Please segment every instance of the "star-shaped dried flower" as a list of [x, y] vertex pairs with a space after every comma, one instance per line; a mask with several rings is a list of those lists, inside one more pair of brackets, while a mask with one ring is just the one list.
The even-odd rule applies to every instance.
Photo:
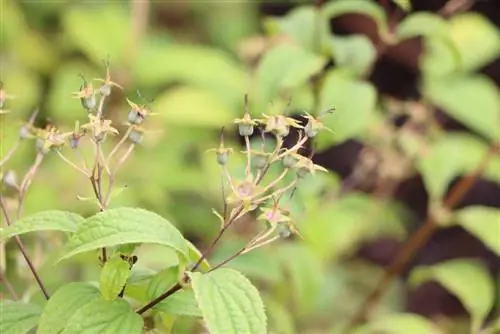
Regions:
[[250, 174], [243, 180], [231, 180], [231, 187], [233, 191], [231, 195], [227, 199], [227, 203], [243, 202], [245, 209], [250, 208], [252, 201], [266, 189], [255, 184], [254, 178], [252, 174]]
[[101, 141], [105, 138], [107, 134], [117, 135], [119, 133], [117, 129], [111, 126], [112, 120], [103, 119], [94, 115], [89, 114], [89, 118], [90, 122], [82, 126], [83, 129], [92, 131], [94, 137], [97, 141]]
[[297, 155], [298, 159], [294, 167], [296, 168], [298, 177], [304, 177], [309, 174], [314, 174], [316, 170], [319, 170], [324, 172], [328, 172], [325, 168], [319, 165], [314, 164], [312, 160], [308, 158], [303, 156]]
[[302, 116], [308, 120], [306, 126], [304, 127], [304, 131], [308, 137], [313, 138], [322, 130], [326, 130], [332, 133], [333, 133], [333, 131], [324, 125], [322, 121], [321, 122], [322, 115], [315, 117], [306, 112], [305, 111], [305, 115]]
[[282, 115], [269, 116], [263, 113], [264, 118], [263, 120], [259, 120], [259, 122], [265, 125], [264, 132], [271, 132], [281, 137], [286, 137], [289, 133], [290, 127], [299, 128], [303, 128], [303, 126], [299, 124], [297, 120], [293, 119], [293, 118]]
[[79, 75], [83, 79], [83, 83], [78, 92], [73, 92], [73, 97], [76, 98], [80, 99], [83, 107], [88, 111], [94, 110], [97, 104], [96, 98], [95, 97], [95, 93], [91, 82], [87, 82], [83, 75]]

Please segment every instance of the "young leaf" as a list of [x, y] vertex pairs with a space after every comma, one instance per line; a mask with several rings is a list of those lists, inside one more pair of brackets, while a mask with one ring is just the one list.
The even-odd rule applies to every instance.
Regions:
[[468, 231], [479, 239], [488, 247], [493, 251], [500, 256], [500, 242], [499, 238], [500, 234], [500, 210], [496, 208], [492, 208], [480, 206], [470, 206], [455, 212], [458, 223]]
[[355, 79], [338, 70], [333, 70], [326, 74], [320, 94], [320, 110], [324, 110], [330, 108], [335, 107], [336, 111], [332, 114], [322, 120], [326, 126], [333, 130], [333, 134], [326, 133], [318, 136], [318, 150], [332, 144], [332, 136], [335, 142], [342, 142], [359, 134], [366, 130], [371, 121], [371, 116], [375, 109], [376, 97], [376, 91], [369, 83]]
[[[427, 154], [417, 162], [417, 166], [423, 176], [424, 184], [432, 199], [439, 199], [443, 197], [452, 179], [459, 176], [473, 171], [484, 156], [488, 150], [488, 146], [482, 141], [471, 135], [460, 133], [449, 133], [442, 136], [430, 146]], [[487, 179], [500, 183], [500, 158], [494, 156], [483, 175]]]
[[270, 102], [284, 89], [292, 89], [297, 88], [306, 83], [309, 78], [315, 74], [321, 71], [327, 60], [303, 49], [296, 45], [283, 44], [275, 47], [265, 54], [260, 62], [256, 76], [256, 84], [258, 103], [257, 109], [265, 107]]
[[424, 94], [432, 103], [441, 108], [453, 118], [464, 124], [467, 127], [492, 141], [496, 141], [500, 140], [500, 135], [498, 130], [500, 125], [500, 93], [498, 89], [492, 81], [486, 77], [481, 75], [471, 75], [469, 76], [458, 76], [439, 78], [434, 77], [427, 78], [424, 82]]
[[442, 332], [431, 322], [422, 316], [411, 314], [400, 313], [402, 314], [391, 315], [385, 316], [375, 320], [368, 324], [358, 329], [354, 334], [388, 333], [400, 333], [423, 334], [438, 334]]
[[59, 333], [66, 325], [68, 321], [78, 309], [93, 301], [100, 299], [100, 296], [98, 288], [86, 282], [72, 282], [60, 288], [51, 296], [44, 309], [40, 319], [37, 334], [52, 334]]
[[472, 321], [472, 325], [471, 332], [476, 333], [478, 332], [483, 321], [493, 306], [494, 298], [494, 283], [487, 270], [482, 263], [474, 260], [459, 259], [446, 261], [437, 265], [417, 267], [411, 274], [410, 281], [413, 285], [418, 285], [429, 280], [435, 280], [458, 298], [470, 314]]
[[20, 302], [15, 302], [7, 300], [0, 300], [0, 333], [5, 334], [22, 334], [26, 333], [37, 325], [42, 309], [37, 305]]
[[118, 299], [113, 301], [97, 300], [89, 303], [82, 307], [70, 318], [66, 327], [62, 333], [65, 334], [90, 334], [117, 333], [138, 334], [142, 333], [143, 320], [131, 307], [127, 302], [122, 299]]
[[0, 234], [0, 243], [14, 236], [37, 231], [54, 231], [73, 232], [77, 229], [79, 224], [83, 222], [84, 218], [77, 214], [63, 211], [52, 210], [42, 212], [22, 218], [11, 225], [2, 230]]
[[329, 1], [323, 8], [324, 15], [328, 20], [346, 14], [362, 14], [367, 16], [374, 20], [383, 39], [389, 35], [389, 32], [385, 11], [377, 4], [368, 0], [339, 0], [337, 1]]
[[143, 209], [123, 207], [104, 211], [93, 216], [84, 221], [65, 246], [63, 250], [63, 255], [59, 259], [59, 261], [66, 259], [78, 254], [104, 247], [114, 246], [122, 244], [137, 243], [150, 243], [162, 245], [169, 247], [175, 250], [186, 258], [188, 257], [188, 247], [181, 233], [170, 223], [162, 217], [152, 212]]
[[190, 273], [194, 293], [204, 319], [210, 332], [215, 333], [235, 334], [239, 333], [258, 334], [267, 333], [267, 322], [263, 304], [258, 291], [245, 276], [235, 270], [223, 268], [207, 274], [196, 273]]
[[119, 257], [113, 257], [106, 262], [103, 267], [101, 271], [100, 278], [100, 284], [99, 286], [101, 294], [105, 300], [113, 300], [117, 298], [120, 292], [127, 281], [130, 271], [130, 264]]

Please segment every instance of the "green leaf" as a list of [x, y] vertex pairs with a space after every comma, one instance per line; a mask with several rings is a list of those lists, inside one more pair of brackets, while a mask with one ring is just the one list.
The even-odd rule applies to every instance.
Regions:
[[473, 75], [469, 76], [459, 76], [440, 78], [428, 78], [424, 82], [424, 96], [437, 106], [441, 108], [452, 117], [461, 122], [471, 129], [491, 140], [496, 141], [500, 140], [500, 132], [498, 131], [500, 124], [500, 92], [493, 82], [486, 77], [481, 75]]
[[473, 71], [493, 61], [500, 56], [500, 32], [497, 27], [486, 18], [478, 13], [474, 13], [470, 12], [452, 16], [449, 22], [450, 36], [460, 55], [463, 70], [469, 71]]
[[499, 238], [500, 234], [500, 210], [496, 208], [492, 208], [481, 206], [469, 206], [469, 207], [455, 211], [456, 218], [459, 224], [472, 234], [482, 241], [483, 243], [498, 255], [500, 256], [500, 242]]
[[405, 12], [410, 12], [412, 9], [412, 4], [410, 0], [392, 0], [393, 2], [394, 3]]
[[395, 334], [405, 333], [418, 334], [437, 334], [442, 332], [432, 322], [421, 316], [414, 314], [407, 313], [409, 314], [400, 313], [402, 314], [390, 315], [381, 317], [358, 329], [354, 334], [370, 334], [374, 333]]
[[113, 257], [106, 262], [103, 267], [101, 271], [100, 278], [100, 284], [99, 286], [101, 294], [105, 300], [115, 300], [127, 281], [130, 271], [130, 264], [119, 257]]
[[97, 300], [89, 303], [79, 309], [70, 319], [65, 329], [62, 334], [112, 334], [117, 333], [138, 334], [142, 333], [143, 320], [131, 307], [127, 302], [121, 299], [118, 299], [113, 301]]
[[376, 57], [376, 50], [370, 39], [363, 35], [354, 35], [352, 36], [332, 36], [330, 46], [331, 44], [331, 51], [334, 60], [337, 66], [352, 71], [355, 76], [364, 76], [370, 69]]
[[266, 316], [263, 304], [258, 291], [245, 276], [235, 270], [223, 268], [207, 274], [196, 273], [190, 273], [194, 294], [202, 313], [204, 319], [210, 332], [215, 333], [235, 334], [239, 333], [258, 334], [267, 333]]
[[389, 31], [385, 12], [382, 7], [371, 1], [367, 0], [338, 0], [334, 1], [331, 1], [324, 5], [323, 10], [324, 15], [328, 20], [345, 14], [360, 14], [365, 15], [374, 20], [383, 39], [389, 37]]
[[22, 334], [26, 333], [37, 325], [42, 309], [37, 305], [20, 302], [16, 302], [5, 300], [0, 300], [0, 333], [5, 334]]
[[51, 297], [47, 303], [43, 311], [38, 328], [37, 334], [55, 334], [60, 332], [66, 325], [68, 321], [73, 315], [78, 310], [82, 307], [91, 302], [100, 299], [100, 296], [98, 288], [86, 282], [72, 282], [58, 289]]
[[155, 306], [154, 309], [164, 312], [171, 315], [183, 316], [196, 317], [202, 317], [202, 314], [195, 297], [193, 290], [182, 289], [169, 297]]
[[317, 137], [318, 150], [332, 144], [332, 142], [339, 143], [362, 133], [366, 130], [371, 121], [371, 116], [375, 110], [376, 96], [376, 92], [372, 85], [366, 82], [353, 78], [338, 70], [333, 70], [326, 74], [320, 94], [320, 110], [325, 110], [332, 107], [336, 109], [333, 114], [326, 117], [321, 121], [335, 133], [331, 134], [327, 132]]
[[[188, 244], [189, 252], [189, 258], [192, 263], [193, 264], [197, 262], [203, 254], [198, 250], [198, 248], [191, 243], [191, 242], [186, 239], [186, 243]], [[198, 268], [199, 271], [204, 272], [208, 271], [211, 267], [209, 263], [205, 258], [200, 264]]]
[[456, 260], [451, 260], [432, 266], [424, 266], [414, 269], [410, 277], [410, 284], [417, 285], [429, 280], [434, 280], [438, 282], [459, 299], [470, 315], [472, 320], [472, 325], [471, 332], [478, 332], [483, 321], [493, 306], [494, 298], [494, 283], [488, 271], [482, 263], [474, 260], [469, 260], [460, 259]]
[[308, 79], [321, 71], [326, 62], [325, 58], [316, 55], [303, 49], [296, 45], [285, 44], [281, 44], [268, 51], [263, 57], [259, 64], [256, 75], [255, 88], [257, 92], [257, 106], [252, 106], [257, 110], [262, 110], [274, 99], [284, 90], [289, 90], [297, 88], [307, 83]]
[[182, 86], [168, 90], [157, 98], [154, 103], [154, 110], [161, 110], [161, 116], [167, 125], [183, 125], [201, 127], [218, 128], [222, 124], [229, 122], [233, 117], [233, 109], [218, 96], [206, 89], [186, 86]]
[[[321, 48], [322, 43], [329, 34], [329, 29], [326, 21], [320, 11], [317, 11], [315, 7], [310, 5], [304, 5], [295, 8], [288, 12], [285, 16], [269, 18], [265, 20], [264, 24], [271, 35], [286, 35], [290, 37], [299, 45], [308, 51], [317, 53]], [[320, 45], [317, 44], [319, 40]]]
[[84, 220], [84, 218], [77, 214], [63, 211], [52, 210], [42, 212], [22, 218], [11, 225], [2, 230], [0, 237], [0, 243], [14, 236], [37, 231], [53, 231], [74, 232]]
[[159, 296], [173, 286], [178, 282], [179, 274], [179, 270], [178, 266], [172, 266], [161, 271], [152, 277], [148, 285], [147, 292], [148, 298], [153, 299]]
[[[73, 42], [82, 51], [97, 64], [102, 65], [102, 61], [108, 54], [112, 62], [121, 62], [127, 53], [125, 49], [129, 40], [129, 32], [132, 27], [131, 22], [131, 17], [126, 11], [123, 6], [108, 3], [95, 6], [76, 6], [69, 8], [62, 17], [62, 24], [69, 41]], [[130, 47], [138, 47], [135, 45], [130, 45]]]
[[420, 36], [424, 36], [428, 37], [433, 36], [449, 36], [449, 29], [447, 21], [438, 15], [426, 12], [418, 12], [413, 14], [412, 14], [406, 18], [397, 26], [396, 35], [399, 41]]
[[82, 223], [79, 228], [66, 244], [63, 250], [64, 255], [61, 256], [58, 261], [60, 261], [81, 253], [91, 251], [100, 248], [132, 243], [148, 243], [157, 244], [169, 247], [175, 250], [181, 254], [186, 258], [188, 257], [188, 247], [181, 233], [170, 223], [162, 217], [152, 212], [143, 209], [123, 207], [104, 211], [97, 214], [89, 218]]
[[[418, 161], [417, 166], [419, 170], [422, 174], [425, 186], [431, 198], [438, 200], [443, 197], [452, 179], [459, 176], [473, 171], [484, 157], [489, 149], [487, 145], [475, 137], [471, 135], [460, 133], [449, 133], [442, 136], [436, 141], [430, 145], [427, 154]], [[500, 182], [500, 157], [493, 157], [482, 176], [493, 181]]]

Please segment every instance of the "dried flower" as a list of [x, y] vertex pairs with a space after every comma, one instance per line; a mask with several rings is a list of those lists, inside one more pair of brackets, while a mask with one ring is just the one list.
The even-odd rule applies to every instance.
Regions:
[[143, 123], [146, 117], [151, 112], [143, 105], [139, 105], [134, 103], [128, 99], [127, 98], [127, 102], [131, 108], [128, 115], [128, 119], [129, 123], [137, 125], [139, 125]]
[[97, 142], [101, 141], [105, 139], [108, 133], [114, 135], [119, 134], [118, 130], [111, 126], [111, 120], [102, 119], [102, 118], [89, 114], [89, 118], [90, 122], [82, 126], [83, 129], [88, 130], [92, 130], [94, 138]]
[[254, 130], [254, 126], [258, 125], [257, 121], [252, 119], [248, 111], [248, 98], [246, 94], [245, 96], [245, 111], [242, 119], [237, 119], [233, 122], [237, 124], [238, 124], [238, 129], [240, 136], [250, 136], [253, 134]]
[[92, 83], [87, 82], [83, 75], [80, 75], [84, 82], [79, 91], [73, 93], [74, 97], [80, 99], [83, 107], [88, 111], [92, 111], [96, 108], [97, 102], [95, 97], [95, 93], [93, 88]]
[[[306, 125], [304, 129], [304, 131], [308, 137], [312, 138], [316, 137], [320, 130], [326, 130], [330, 132], [334, 132], [332, 130], [327, 127], [322, 123], [321, 119], [324, 114], [323, 112], [321, 116], [315, 117], [306, 112], [305, 113], [304, 117], [308, 120]], [[334, 109], [325, 112], [330, 112]]]
[[105, 60], [104, 63], [106, 70], [106, 75], [105, 79], [96, 78], [94, 80], [103, 82], [104, 83], [99, 89], [100, 95], [108, 97], [111, 93], [111, 88], [114, 86], [120, 88], [118, 89], [123, 89], [123, 87], [116, 83], [111, 80], [111, 77], [109, 67], [109, 60]]
[[290, 127], [299, 128], [303, 128], [303, 126], [298, 123], [295, 119], [283, 115], [269, 116], [264, 114], [265, 119], [258, 121], [266, 126], [265, 127], [264, 132], [270, 132], [274, 133], [278, 136], [282, 137], [286, 137], [289, 133]]
[[300, 158], [298, 160], [295, 166], [295, 167], [297, 171], [297, 175], [300, 179], [310, 174], [314, 174], [316, 170], [325, 171], [323, 172], [328, 172], [325, 168], [319, 165], [314, 164], [312, 160], [306, 157], [298, 155], [295, 156]]

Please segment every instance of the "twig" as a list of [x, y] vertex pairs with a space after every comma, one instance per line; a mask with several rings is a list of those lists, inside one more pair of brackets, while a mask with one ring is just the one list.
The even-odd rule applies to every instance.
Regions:
[[[34, 266], [30, 259], [28, 255], [25, 247], [18, 235], [13, 237], [25, 260], [40, 288], [40, 289], [47, 300], [48, 300], [50, 296]], [[1, 209], [6, 221], [7, 225], [10, 226], [11, 222], [2, 194], [0, 194], [0, 205]]]
[[4, 159], [0, 160], [0, 167], [4, 165], [12, 156], [15, 152], [19, 146], [20, 145], [20, 141], [19, 139], [3, 158]]
[[[438, 228], [439, 226], [431, 215], [428, 215], [423, 225], [410, 237], [389, 267], [386, 270], [383, 276], [378, 282], [376, 286], [373, 290], [366, 298], [354, 316], [347, 325], [346, 330], [350, 331], [363, 322], [369, 312], [378, 302], [380, 298], [387, 289], [394, 278], [404, 269], [407, 264], [426, 243]], [[485, 156], [479, 163], [474, 171], [464, 177], [453, 187], [444, 201], [443, 206], [448, 209], [452, 209], [463, 197], [470, 189], [484, 171], [491, 157], [493, 156], [495, 150], [492, 146]]]
[[0, 282], [3, 282], [6, 289], [12, 297], [15, 300], [19, 300], [19, 298], [13, 287], [7, 277], [3, 270], [0, 269]]
[[19, 190], [18, 204], [16, 216], [18, 220], [20, 218], [26, 194], [37, 171], [39, 167], [42, 162], [44, 157], [43, 153], [38, 153], [35, 159], [35, 161], [26, 174], [19, 187], [20, 191]]

